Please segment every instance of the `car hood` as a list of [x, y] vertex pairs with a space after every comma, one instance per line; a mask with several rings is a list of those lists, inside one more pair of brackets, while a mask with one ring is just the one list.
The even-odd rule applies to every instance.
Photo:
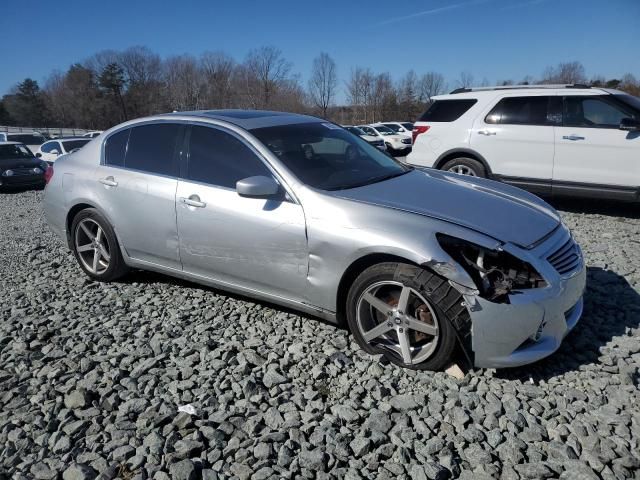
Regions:
[[356, 188], [332, 192], [336, 196], [355, 201], [396, 209], [442, 220], [472, 229], [501, 241], [514, 243], [522, 247], [528, 247], [555, 229], [560, 224], [560, 217], [554, 209], [538, 197], [515, 187], [489, 180], [426, 169], [417, 169], [403, 175], [384, 181]]
[[33, 157], [31, 158], [22, 158], [4, 159], [0, 159], [0, 171], [17, 168], [27, 168], [40, 167], [43, 163], [43, 161], [37, 158]]

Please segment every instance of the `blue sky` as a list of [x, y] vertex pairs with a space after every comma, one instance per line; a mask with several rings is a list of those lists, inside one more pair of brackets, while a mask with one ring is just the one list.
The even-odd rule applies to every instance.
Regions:
[[62, 2], [22, 0], [6, 3], [0, 16], [0, 95], [27, 76], [42, 82], [53, 69], [66, 70], [70, 65], [104, 49], [122, 49], [134, 45], [145, 45], [163, 56], [186, 53], [197, 55], [206, 50], [223, 50], [241, 61], [251, 48], [271, 44], [281, 49], [305, 83], [314, 57], [324, 50], [335, 59], [342, 85], [354, 65], [367, 66], [377, 72], [388, 71], [397, 79], [411, 68], [419, 74], [428, 71], [440, 71], [452, 86], [462, 70], [470, 71], [478, 82], [485, 78], [491, 83], [507, 78], [518, 80], [528, 74], [540, 76], [545, 66], [576, 60], [583, 62], [588, 76], [599, 74], [609, 77], [619, 77], [628, 71], [640, 78], [640, 65], [637, 49], [640, 44], [640, 0], [384, 0], [328, 0], [308, 2], [303, 0], [237, 1], [219, 0], [170, 2], [158, 0], [112, 0], [102, 3], [70, 0]]

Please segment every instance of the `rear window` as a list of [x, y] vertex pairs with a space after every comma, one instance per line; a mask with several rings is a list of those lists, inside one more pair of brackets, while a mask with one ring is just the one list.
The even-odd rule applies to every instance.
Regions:
[[476, 99], [456, 99], [454, 100], [436, 100], [429, 108], [419, 119], [419, 121], [430, 122], [452, 122], [458, 119], [472, 107], [477, 101]]

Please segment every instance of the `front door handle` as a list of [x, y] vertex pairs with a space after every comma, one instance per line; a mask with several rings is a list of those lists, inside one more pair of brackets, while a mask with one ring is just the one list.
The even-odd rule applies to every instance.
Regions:
[[187, 198], [183, 197], [180, 197], [179, 200], [182, 203], [186, 204], [186, 205], [198, 208], [202, 208], [206, 207], [206, 203], [201, 201], [199, 196], [194, 194]]
[[478, 134], [487, 136], [496, 135], [496, 133], [495, 131], [485, 130], [478, 130]]
[[99, 182], [106, 186], [115, 187], [119, 186], [117, 180], [116, 182], [113, 176], [109, 176], [99, 180]]
[[573, 134], [571, 135], [561, 137], [565, 140], [577, 141], [578, 140], [585, 140], [585, 137]]

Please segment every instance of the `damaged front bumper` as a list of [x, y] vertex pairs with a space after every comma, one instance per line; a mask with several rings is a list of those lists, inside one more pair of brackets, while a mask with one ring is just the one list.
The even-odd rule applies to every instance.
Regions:
[[550, 241], [550, 245], [538, 247], [534, 251], [518, 252], [533, 262], [537, 263], [536, 267], [548, 281], [547, 287], [512, 292], [509, 296], [509, 303], [494, 303], [477, 295], [463, 295], [472, 320], [472, 348], [474, 356], [474, 366], [482, 368], [491, 368], [514, 367], [532, 363], [550, 355], [559, 348], [563, 339], [579, 320], [583, 310], [583, 295], [586, 284], [586, 268], [580, 252], [580, 262], [573, 271], [561, 275], [546, 261], [547, 255], [555, 249], [559, 243], [566, 241], [566, 236], [560, 235]]

